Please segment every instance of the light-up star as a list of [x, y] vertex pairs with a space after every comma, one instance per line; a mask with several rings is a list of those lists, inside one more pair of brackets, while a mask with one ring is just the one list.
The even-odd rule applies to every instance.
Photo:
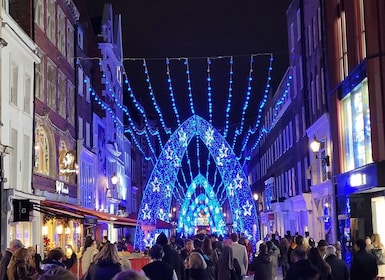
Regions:
[[235, 184], [235, 188], [238, 189], [242, 189], [242, 183], [244, 179], [242, 178], [241, 177], [239, 173], [238, 173], [235, 179], [233, 180]]
[[152, 247], [154, 240], [154, 238], [150, 237], [147, 238], [143, 240], [145, 244], [145, 247]]
[[148, 205], [146, 202], [144, 209], [142, 209], [143, 214], [143, 218], [144, 220], [147, 219], [151, 219], [151, 210], [152, 212], [151, 208], [150, 210]]
[[228, 187], [228, 195], [232, 197], [234, 196], [234, 190], [235, 188], [231, 185], [233, 184], [229, 184]]
[[246, 204], [245, 204], [241, 207], [245, 210], [244, 211], [243, 215], [246, 216], [251, 216], [251, 210], [253, 206], [252, 203], [251, 205], [247, 199]]
[[185, 147], [187, 147], [187, 136], [186, 131], [185, 133], [182, 127], [178, 133], [179, 137], [179, 141], [180, 141], [182, 146]]
[[214, 131], [210, 126], [205, 133], [205, 142], [206, 146], [211, 146], [212, 141], [214, 140], [213, 135]]
[[220, 158], [224, 158], [228, 157], [228, 154], [229, 150], [224, 143], [222, 143], [221, 148], [219, 150], [219, 156]]
[[222, 158], [219, 156], [216, 158], [217, 162], [217, 166], [223, 166]]
[[173, 155], [174, 151], [172, 150], [170, 146], [167, 146], [169, 147], [165, 150], [166, 158], [167, 160], [171, 160], [173, 159]]
[[174, 159], [173, 164], [174, 162], [174, 167], [176, 168], [181, 167], [180, 160], [181, 159], [177, 156], [175, 156]]
[[153, 192], [157, 191], [155, 192], [160, 192], [160, 187], [161, 183], [159, 182], [158, 177], [155, 177], [154, 181], [151, 182], [152, 187], [153, 186], [152, 190]]
[[167, 197], [171, 197], [171, 187], [168, 185], [166, 185], [165, 190], [165, 196]]
[[166, 214], [162, 208], [161, 210], [160, 208], [158, 216], [160, 218], [158, 219], [165, 220], [165, 216]]

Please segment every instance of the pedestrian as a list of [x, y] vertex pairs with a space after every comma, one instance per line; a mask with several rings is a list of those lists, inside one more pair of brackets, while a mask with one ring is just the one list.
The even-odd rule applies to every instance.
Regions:
[[321, 280], [332, 280], [332, 271], [330, 265], [324, 260], [320, 254], [318, 249], [316, 248], [310, 248], [308, 254], [308, 258], [309, 260], [312, 264], [314, 266], [318, 269], [320, 277], [318, 278]]
[[269, 256], [268, 249], [266, 243], [261, 243], [259, 247], [258, 255], [255, 257], [250, 265], [250, 270], [254, 272], [254, 280], [270, 280], [274, 279], [273, 276], [273, 269], [272, 258], [273, 257]]
[[234, 261], [233, 252], [232, 248], [229, 246], [223, 246], [222, 251], [218, 259], [216, 266], [216, 280], [229, 280], [231, 279], [231, 275], [235, 273]]
[[266, 244], [268, 255], [271, 260], [272, 268], [271, 266], [272, 272], [272, 279], [276, 279], [277, 275], [278, 259], [279, 254], [280, 256], [280, 251], [278, 247], [271, 241], [267, 241]]
[[178, 279], [184, 279], [183, 276], [183, 271], [184, 269], [182, 260], [178, 252], [168, 244], [168, 239], [165, 233], [161, 232], [157, 238], [156, 240], [156, 244], [162, 245], [164, 253], [163, 261], [164, 261], [172, 266], [175, 271], [177, 275]]
[[9, 280], [31, 280], [30, 275], [28, 275], [28, 261], [31, 257], [31, 256], [26, 248], [20, 248], [14, 252], [9, 263], [9, 265], [7, 271], [7, 275]]
[[375, 256], [372, 254], [366, 251], [366, 244], [364, 239], [359, 239], [355, 241], [353, 248], [355, 252], [353, 255], [353, 259], [351, 264], [350, 273], [350, 280], [373, 280], [378, 274], [378, 269]]
[[327, 246], [327, 256], [325, 260], [330, 266], [331, 267], [332, 279], [335, 280], [349, 280], [349, 271], [346, 264], [343, 260], [339, 259], [336, 252], [336, 248], [332, 245]]
[[103, 247], [101, 251], [95, 255], [93, 263], [90, 265], [86, 274], [85, 280], [108, 280], [112, 279], [115, 275], [121, 271], [120, 257], [119, 257], [116, 245], [111, 243], [106, 243]]
[[285, 278], [287, 273], [289, 263], [288, 262], [288, 250], [290, 246], [290, 244], [287, 238], [285, 237], [281, 239], [280, 249], [280, 253], [279, 262], [282, 270], [282, 274], [283, 278]]
[[210, 280], [209, 275], [207, 271], [207, 265], [202, 255], [198, 252], [192, 252], [189, 257], [187, 270], [186, 268], [185, 271], [185, 279], [188, 280]]
[[376, 233], [373, 233], [371, 239], [371, 243], [373, 247], [372, 251], [375, 255], [378, 267], [378, 277], [385, 277], [385, 251], [384, 246], [381, 241], [380, 235]]
[[41, 264], [41, 268], [44, 272], [50, 269], [57, 267], [61, 267], [66, 268], [65, 264], [63, 263], [64, 255], [65, 257], [64, 251], [60, 248], [55, 248], [51, 250], [50, 250], [47, 255], [47, 258], [43, 260]]
[[247, 274], [248, 266], [248, 260], [246, 248], [245, 246], [238, 243], [238, 237], [237, 233], [233, 233], [230, 235], [232, 242], [231, 246], [233, 250], [233, 255], [236, 260], [237, 260], [239, 265], [241, 269], [241, 275], [242, 277], [246, 275]]
[[189, 239], [187, 239], [185, 243], [185, 247], [181, 250], [180, 254], [183, 262], [185, 262], [188, 257], [190, 254], [194, 249], [194, 247], [193, 240]]
[[133, 270], [124, 270], [126, 271], [122, 271], [115, 275], [113, 279], [111, 280], [151, 280], [146, 277]]
[[318, 241], [317, 248], [322, 258], [325, 259], [326, 257], [326, 249], [329, 244], [328, 244], [326, 240], [322, 239]]
[[72, 272], [67, 269], [66, 268], [57, 266], [59, 267], [53, 267], [46, 271], [41, 275], [38, 278], [38, 280], [76, 280], [78, 279]]
[[0, 263], [0, 280], [8, 280], [7, 272], [7, 268], [11, 259], [12, 256], [15, 251], [21, 248], [24, 248], [24, 246], [21, 241], [17, 239], [12, 239], [9, 244], [9, 248], [6, 249], [5, 253], [2, 257]]
[[285, 280], [296, 280], [300, 279], [313, 280], [318, 280], [320, 275], [318, 269], [307, 259], [306, 258], [306, 248], [303, 246], [298, 246], [293, 250], [292, 255], [292, 261], [293, 261], [288, 270]]
[[218, 256], [216, 251], [212, 248], [212, 243], [210, 238], [208, 237], [206, 237], [204, 241], [202, 246], [203, 256], [206, 262], [207, 266], [207, 270], [210, 277], [209, 278], [210, 280], [214, 280], [215, 278], [215, 267], [218, 260]]
[[149, 254], [151, 258], [151, 262], [142, 268], [141, 274], [146, 276], [152, 280], [178, 280], [177, 276], [175, 271], [171, 265], [163, 261], [164, 253], [163, 248], [160, 244], [156, 244], [150, 249]]
[[81, 264], [82, 274], [86, 274], [90, 265], [94, 260], [94, 256], [99, 252], [97, 249], [97, 244], [95, 240], [94, 240], [90, 237], [86, 237], [86, 238], [82, 255], [81, 260]]

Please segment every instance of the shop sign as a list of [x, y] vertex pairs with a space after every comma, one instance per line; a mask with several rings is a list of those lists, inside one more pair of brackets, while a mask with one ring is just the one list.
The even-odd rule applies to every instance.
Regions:
[[59, 155], [59, 176], [68, 176], [77, 174], [78, 169], [77, 168], [76, 159], [76, 155], [75, 151], [61, 151]]
[[84, 225], [95, 225], [99, 222], [97, 222], [97, 218], [92, 216], [84, 216]]
[[350, 177], [350, 186], [354, 187], [358, 187], [364, 185], [366, 185], [366, 174], [356, 173], [357, 174], [352, 174]]
[[67, 194], [68, 196], [69, 192], [69, 188], [65, 186], [64, 182], [58, 181], [56, 181], [56, 193], [61, 194]]

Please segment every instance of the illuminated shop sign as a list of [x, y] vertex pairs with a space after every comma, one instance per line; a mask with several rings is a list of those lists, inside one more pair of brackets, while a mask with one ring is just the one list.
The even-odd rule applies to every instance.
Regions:
[[358, 187], [364, 185], [366, 185], [366, 174], [356, 173], [357, 174], [352, 174], [350, 177], [350, 186], [354, 187]]
[[77, 174], [78, 169], [77, 168], [76, 159], [76, 155], [74, 151], [61, 151], [59, 155], [59, 176], [68, 176]]
[[61, 194], [67, 194], [68, 196], [69, 192], [69, 188], [65, 186], [64, 182], [56, 181], [56, 193]]

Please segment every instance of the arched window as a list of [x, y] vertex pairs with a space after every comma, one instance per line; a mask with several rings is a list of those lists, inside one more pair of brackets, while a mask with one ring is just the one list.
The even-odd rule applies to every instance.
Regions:
[[47, 175], [49, 175], [49, 143], [48, 138], [45, 131], [43, 127], [39, 126], [36, 128], [35, 139], [35, 156], [34, 171], [40, 173]]

